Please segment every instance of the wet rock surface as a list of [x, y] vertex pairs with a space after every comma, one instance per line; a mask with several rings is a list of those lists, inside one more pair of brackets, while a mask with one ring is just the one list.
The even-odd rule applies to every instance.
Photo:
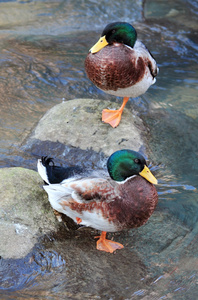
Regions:
[[[59, 239], [54, 237], [51, 241], [46, 236], [45, 240], [35, 247], [31, 253], [22, 260], [2, 260], [1, 269], [7, 278], [19, 268], [23, 273], [23, 280], [17, 272], [14, 280], [9, 282], [9, 286], [3, 283], [4, 288], [19, 287], [26, 279], [32, 289], [28, 292], [23, 289], [19, 292], [21, 296], [36, 296], [45, 297], [49, 288], [51, 297], [60, 297], [60, 299], [108, 299], [112, 297], [116, 299], [131, 295], [132, 291], [139, 289], [143, 286], [141, 279], [145, 277], [146, 271], [144, 266], [136, 253], [125, 249], [121, 252], [111, 255], [96, 251], [93, 233], [88, 232], [77, 235], [72, 238]], [[60, 287], [56, 292], [56, 286]]]
[[46, 141], [55, 142], [84, 150], [90, 149], [97, 152], [102, 152], [107, 156], [111, 155], [114, 151], [125, 148], [133, 149], [139, 151], [143, 144], [143, 134], [146, 130], [140, 118], [132, 113], [129, 109], [125, 108], [121, 122], [118, 127], [114, 129], [108, 124], [101, 123], [101, 113], [104, 108], [109, 108], [114, 109], [119, 108], [120, 104], [102, 100], [86, 99], [74, 99], [76, 100], [67, 101], [55, 106], [47, 112], [39, 122], [30, 138], [27, 142], [27, 146], [31, 147], [38, 140], [42, 142]]

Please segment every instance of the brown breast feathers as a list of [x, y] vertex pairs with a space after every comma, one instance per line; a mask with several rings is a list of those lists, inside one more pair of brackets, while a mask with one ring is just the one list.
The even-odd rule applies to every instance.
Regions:
[[131, 86], [135, 84], [141, 80], [144, 75], [145, 69], [145, 65], [144, 61], [142, 57], [136, 57], [134, 50], [129, 48], [122, 44], [118, 44], [114, 45], [109, 45], [105, 47], [98, 52], [93, 54], [91, 53], [88, 54], [85, 61], [85, 67], [88, 78], [99, 88], [106, 91], [111, 90], [115, 91], [120, 88], [126, 88]]

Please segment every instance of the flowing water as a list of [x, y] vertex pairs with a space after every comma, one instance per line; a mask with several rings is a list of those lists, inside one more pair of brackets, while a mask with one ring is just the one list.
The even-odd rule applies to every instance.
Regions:
[[[89, 265], [98, 276], [94, 275], [94, 282], [101, 281], [101, 290], [99, 284], [94, 288], [91, 279], [87, 289], [84, 285], [83, 273], [87, 266], [78, 259], [75, 265], [76, 272], [68, 275], [67, 266], [73, 258], [69, 254], [61, 255], [58, 248], [52, 250], [48, 244], [43, 242], [34, 250], [35, 255], [31, 254], [22, 260], [11, 260], [0, 262], [0, 271], [3, 279], [0, 294], [2, 299], [39, 299], [83, 299], [94, 299], [196, 299], [198, 291], [197, 281], [198, 269], [198, 191], [198, 104], [197, 100], [198, 90], [197, 64], [198, 54], [197, 20], [198, 12], [198, 4], [195, 0], [157, 1], [134, 1], [126, 0], [122, 2], [102, 0], [42, 1], [0, 1], [0, 10], [0, 157], [1, 167], [20, 166], [34, 168], [35, 159], [29, 158], [20, 149], [21, 142], [31, 131], [44, 113], [51, 107], [65, 99], [86, 98], [115, 99], [100, 91], [87, 79], [84, 69], [84, 60], [89, 49], [98, 38], [104, 25], [112, 21], [123, 20], [132, 23], [136, 27], [139, 37], [147, 46], [155, 57], [160, 69], [156, 84], [144, 95], [130, 102], [131, 107], [137, 111], [149, 129], [148, 137], [150, 150], [149, 157], [156, 164], [155, 173], [159, 181], [159, 200], [158, 211], [167, 212], [166, 226], [161, 230], [157, 229], [157, 223], [153, 224], [154, 245], [148, 247], [144, 262], [139, 262], [139, 257], [130, 257], [130, 250], [122, 262], [115, 262], [113, 257], [108, 261], [106, 274], [100, 273], [100, 263], [96, 260], [95, 268]], [[142, 246], [141, 240], [136, 240], [136, 233], [132, 232], [132, 237], [135, 251], [139, 252]], [[137, 230], [138, 236], [148, 240], [143, 227]], [[126, 264], [124, 276], [119, 273], [119, 263]], [[170, 247], [163, 243], [164, 237], [169, 233]], [[137, 265], [138, 272], [132, 275], [131, 269]], [[175, 222], [169, 224], [170, 215]], [[112, 275], [112, 267], [117, 277]], [[95, 252], [89, 252], [94, 258]]]

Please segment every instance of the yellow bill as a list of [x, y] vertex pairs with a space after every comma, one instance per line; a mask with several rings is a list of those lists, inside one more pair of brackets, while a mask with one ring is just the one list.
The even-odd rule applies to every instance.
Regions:
[[91, 53], [95, 53], [99, 51], [107, 45], [108, 45], [108, 43], [105, 36], [104, 36], [102, 37], [101, 37], [97, 43], [89, 50]]
[[157, 184], [158, 182], [157, 180], [146, 165], [145, 164], [144, 168], [139, 174], [143, 177], [148, 181], [153, 184]]

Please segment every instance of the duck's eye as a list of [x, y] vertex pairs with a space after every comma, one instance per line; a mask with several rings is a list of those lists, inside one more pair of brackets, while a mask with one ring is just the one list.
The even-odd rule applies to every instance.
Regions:
[[113, 35], [116, 31], [114, 28], [112, 31], [112, 33]]
[[136, 164], [140, 164], [141, 163], [140, 159], [136, 159], [138, 158], [134, 159], [134, 161]]

